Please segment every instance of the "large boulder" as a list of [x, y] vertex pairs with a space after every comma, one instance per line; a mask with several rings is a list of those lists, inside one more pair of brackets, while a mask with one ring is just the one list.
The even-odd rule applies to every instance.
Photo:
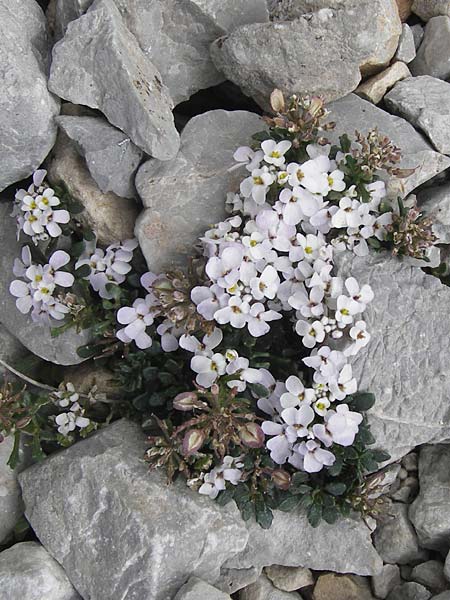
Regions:
[[236, 506], [232, 504], [222, 508], [208, 498], [189, 490], [182, 479], [168, 487], [164, 472], [150, 472], [143, 459], [147, 442], [139, 427], [127, 421], [119, 421], [91, 437], [23, 472], [20, 477], [27, 517], [39, 539], [50, 553], [62, 566], [81, 595], [92, 600], [120, 598], [124, 600], [166, 600], [173, 597], [189, 576], [194, 575], [212, 584], [219, 577], [221, 564], [244, 548], [249, 536]]
[[143, 52], [136, 39], [126, 26], [113, 0], [96, 0], [86, 14], [69, 24], [65, 36], [54, 47], [49, 83], [49, 88], [57, 95], [76, 104], [85, 105], [102, 111], [110, 122], [124, 131], [134, 143], [147, 153], [163, 160], [171, 159], [178, 151], [179, 137], [175, 127], [171, 111], [173, 103], [157, 69]]
[[388, 63], [395, 53], [402, 29], [395, 0], [351, 0], [344, 3], [339, 0], [321, 0], [307, 1], [299, 0], [295, 2], [281, 2], [278, 15], [281, 20], [265, 24], [254, 24], [240, 27], [230, 34], [215, 41], [211, 48], [211, 55], [218, 69], [265, 109], [269, 108], [269, 95], [275, 87], [290, 95], [294, 93], [323, 94], [328, 101], [342, 97], [356, 88], [361, 79], [361, 71], [366, 74], [377, 70]]
[[417, 15], [424, 21], [428, 21], [430, 19], [437, 16], [450, 16], [450, 0], [413, 0], [412, 7], [412, 11]]
[[445, 154], [450, 154], [450, 84], [440, 79], [429, 76], [411, 77], [398, 83], [385, 97], [386, 106], [394, 113], [406, 119], [416, 127], [424, 132], [438, 151]]
[[[353, 360], [353, 373], [359, 383], [359, 390], [372, 392], [376, 398], [375, 406], [368, 412], [371, 429], [376, 439], [376, 445], [388, 451], [393, 461], [405, 455], [415, 446], [450, 439], [448, 396], [450, 392], [450, 373], [446, 354], [443, 350], [450, 335], [450, 323], [448, 317], [450, 302], [450, 289], [433, 276], [425, 274], [422, 270], [386, 253], [372, 253], [366, 257], [356, 257], [348, 252], [337, 256], [339, 263], [337, 273], [343, 277], [354, 276], [361, 285], [370, 284], [376, 296], [363, 315], [372, 337], [368, 346]], [[424, 402], [424, 398], [432, 398], [433, 402]]]
[[417, 51], [416, 57], [410, 64], [411, 71], [415, 76], [428, 75], [445, 80], [450, 77], [450, 20], [449, 16], [439, 16], [431, 19], [426, 25], [423, 39]]
[[45, 17], [36, 0], [0, 0], [0, 35], [2, 41], [0, 47], [0, 191], [12, 184], [28, 176], [39, 167], [54, 144], [56, 133], [54, 118], [59, 113], [59, 101], [47, 90], [48, 44]]
[[0, 323], [26, 348], [41, 358], [50, 362], [63, 365], [74, 365], [83, 361], [76, 352], [77, 348], [87, 343], [89, 339], [89, 332], [85, 330], [77, 333], [74, 327], [56, 337], [52, 337], [50, 329], [32, 321], [30, 315], [24, 315], [17, 310], [14, 297], [10, 294], [9, 289], [10, 282], [15, 278], [12, 271], [15, 258], [20, 258], [22, 244], [16, 240], [16, 228], [14, 220], [10, 217], [13, 207], [11, 202], [0, 202], [0, 274]]
[[174, 161], [166, 162], [151, 160], [141, 165], [135, 181], [137, 190], [146, 209], [137, 222], [135, 231], [150, 269], [158, 273], [176, 263], [185, 264], [186, 254], [190, 253], [196, 238], [212, 225], [225, 217], [225, 203], [227, 191], [237, 191], [244, 175], [243, 168], [229, 172], [229, 168], [234, 165], [233, 155], [237, 147], [250, 144], [252, 135], [266, 127], [258, 115], [244, 111], [233, 111], [215, 110], [197, 116], [190, 120], [182, 132], [180, 150]]
[[[264, 0], [136, 0], [129, 2], [114, 0], [128, 28], [135, 36], [144, 54], [158, 68], [175, 104], [182, 102], [201, 89], [216, 85], [224, 79], [214, 66], [209, 53], [209, 46], [215, 39], [240, 25], [268, 21], [268, 11]], [[77, 18], [87, 10], [94, 0], [57, 0], [55, 20], [56, 34], [61, 37], [69, 22]]]
[[441, 550], [447, 552], [450, 548], [450, 474], [449, 470], [450, 456], [450, 446], [443, 444], [432, 446], [426, 446], [421, 449], [419, 461], [419, 471], [420, 491], [418, 496], [411, 506], [409, 515], [418, 535], [421, 546], [432, 549]]
[[82, 600], [74, 588], [61, 567], [42, 546], [35, 542], [24, 542], [15, 545], [9, 549], [0, 553], [0, 600], [15, 600], [21, 598], [25, 600]]
[[334, 143], [338, 143], [338, 137], [344, 133], [352, 135], [355, 129], [365, 134], [376, 126], [380, 133], [389, 137], [402, 151], [402, 159], [398, 166], [403, 169], [415, 169], [414, 173], [406, 178], [387, 177], [389, 195], [395, 199], [399, 196], [404, 197], [411, 191], [450, 166], [450, 159], [434, 150], [414, 128], [411, 124], [399, 117], [394, 116], [351, 93], [346, 97], [330, 104], [328, 108], [331, 112], [330, 117], [336, 124], [336, 128], [332, 132], [327, 132], [327, 136]]

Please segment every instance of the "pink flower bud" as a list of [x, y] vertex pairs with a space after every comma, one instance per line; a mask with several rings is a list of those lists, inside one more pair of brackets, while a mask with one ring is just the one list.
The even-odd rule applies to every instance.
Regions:
[[189, 456], [196, 453], [202, 446], [205, 440], [205, 433], [199, 430], [191, 430], [186, 432], [185, 436], [183, 440], [183, 451], [186, 456]]
[[251, 422], [239, 428], [239, 436], [243, 444], [251, 448], [258, 448], [263, 446], [265, 437], [263, 431], [260, 426], [253, 422]]
[[196, 406], [197, 401], [198, 403], [198, 398], [195, 392], [184, 392], [179, 394], [174, 398], [173, 403], [173, 408], [180, 411], [192, 411]]
[[283, 469], [275, 469], [272, 473], [272, 480], [277, 488], [284, 490], [287, 490], [290, 486], [291, 482], [291, 478], [289, 473]]

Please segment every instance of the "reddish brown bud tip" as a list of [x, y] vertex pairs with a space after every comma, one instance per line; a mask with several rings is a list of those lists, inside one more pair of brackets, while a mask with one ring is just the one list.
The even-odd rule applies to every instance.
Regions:
[[265, 437], [263, 431], [260, 426], [253, 422], [243, 425], [239, 430], [239, 437], [244, 445], [253, 448], [258, 448], [263, 446]]

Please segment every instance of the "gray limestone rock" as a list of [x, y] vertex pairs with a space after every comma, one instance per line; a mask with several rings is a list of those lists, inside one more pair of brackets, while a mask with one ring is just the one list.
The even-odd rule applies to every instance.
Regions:
[[395, 587], [390, 593], [387, 598], [387, 600], [428, 600], [431, 598], [431, 594], [426, 588], [421, 585], [417, 583], [412, 582], [408, 582]]
[[421, 449], [419, 461], [419, 471], [420, 491], [418, 496], [411, 506], [409, 514], [418, 536], [421, 546], [427, 548], [448, 551], [450, 544], [450, 472], [448, 467], [450, 460], [450, 445], [442, 444], [443, 445], [426, 446]]
[[425, 188], [418, 193], [418, 204], [420, 208], [426, 215], [431, 217], [433, 224], [432, 228], [440, 243], [446, 244], [450, 244], [450, 184], [448, 183], [443, 185], [429, 188]]
[[276, 565], [272, 565], [265, 568], [264, 570], [266, 575], [270, 579], [274, 586], [281, 590], [288, 592], [298, 590], [302, 588], [314, 585], [314, 578], [310, 569], [299, 567], [288, 567]]
[[[352, 0], [346, 4], [336, 1], [318, 1], [311, 7], [317, 11], [303, 16], [303, 8], [289, 17], [294, 20], [242, 26], [230, 34], [215, 41], [211, 48], [211, 54], [214, 62], [219, 70], [264, 108], [269, 109], [269, 95], [275, 87], [288, 94], [297, 93], [322, 94], [329, 101], [339, 98], [354, 90], [361, 79], [360, 69], [366, 74], [388, 63], [395, 53], [401, 31], [401, 25], [395, 0]], [[362, 35], [361, 28], [362, 18], [367, 27]]]
[[424, 28], [420, 23], [412, 26], [411, 25], [411, 30], [413, 34], [416, 52], [419, 47], [423, 39], [424, 35]]
[[234, 164], [233, 155], [237, 147], [250, 144], [252, 134], [264, 129], [265, 125], [256, 114], [243, 111], [214, 110], [197, 116], [190, 120], [181, 134], [181, 148], [176, 158], [169, 162], [150, 160], [140, 167], [135, 181], [137, 190], [146, 209], [137, 222], [135, 231], [150, 269], [155, 272], [159, 272], [174, 263], [185, 263], [185, 254], [190, 252], [197, 236], [202, 235], [207, 228], [225, 217], [225, 203], [227, 191], [238, 191], [239, 184], [244, 175], [243, 169], [228, 171]]
[[9, 549], [0, 553], [0, 600], [15, 600], [20, 598], [24, 600], [82, 600], [74, 588], [61, 567], [42, 546], [35, 542], [24, 542], [15, 545]]
[[60, 116], [56, 120], [59, 126], [75, 144], [81, 155], [85, 158], [87, 166], [92, 177], [102, 192], [113, 192], [119, 196], [127, 198], [131, 198], [135, 196], [134, 180], [135, 174], [143, 156], [143, 152], [121, 131], [113, 127], [103, 118], [91, 117]]
[[[216, 85], [224, 79], [214, 66], [209, 53], [209, 45], [221, 35], [241, 25], [269, 20], [265, 0], [136, 0], [129, 2], [114, 0], [128, 28], [135, 36], [143, 52], [159, 70], [175, 104], [187, 99], [198, 90]], [[93, 0], [58, 0], [56, 11], [56, 28], [61, 36], [70, 21], [77, 18], [88, 9]]]
[[275, 510], [274, 517], [270, 530], [263, 530], [253, 521], [247, 522], [249, 541], [245, 551], [226, 562], [226, 567], [235, 568], [261, 567], [272, 565], [278, 565], [296, 567], [301, 566], [316, 570], [329, 570], [341, 573], [353, 573], [361, 575], [372, 575], [381, 571], [382, 562], [372, 544], [369, 527], [358, 517], [341, 519], [332, 526], [322, 522], [316, 529], [310, 526], [304, 513], [298, 512], [287, 513]]
[[139, 212], [135, 199], [124, 198], [117, 196], [114, 192], [103, 193], [99, 188], [89, 172], [85, 162], [77, 150], [75, 145], [61, 130], [47, 166], [49, 181], [54, 185], [63, 183], [72, 197], [78, 201], [85, 209], [77, 217], [95, 232], [100, 244], [108, 245], [119, 240], [130, 239], [134, 237], [134, 225]]
[[220, 572], [220, 577], [215, 581], [214, 586], [224, 592], [232, 594], [241, 589], [248, 586], [256, 581], [260, 574], [261, 569], [257, 569], [253, 567], [246, 569], [234, 569], [222, 568]]
[[386, 106], [393, 112], [406, 119], [424, 132], [438, 151], [450, 155], [450, 83], [441, 80], [430, 76], [420, 76], [406, 79], [397, 83], [394, 87], [385, 97]]
[[[25, 356], [26, 352], [24, 347], [4, 326], [0, 324], [0, 358], [12, 366], [14, 366], [17, 360]], [[6, 371], [4, 367], [0, 364], [0, 378]]]
[[393, 589], [401, 583], [400, 570], [397, 565], [386, 564], [378, 575], [372, 576], [371, 582], [374, 595], [382, 600], [384, 600]]
[[17, 522], [23, 513], [23, 508], [19, 485], [17, 481], [17, 472], [14, 471], [6, 464], [12, 451], [14, 443], [13, 437], [6, 437], [0, 444], [0, 545], [13, 530]]
[[450, 78], [450, 18], [447, 16], [439, 16], [431, 19], [427, 24], [424, 31], [424, 36], [415, 58], [409, 65], [414, 76], [428, 75], [444, 80]]
[[431, 560], [415, 566], [411, 574], [411, 580], [423, 585], [432, 592], [436, 594], [445, 590], [449, 587], [444, 574], [444, 567], [442, 563], [436, 560]]
[[113, 0], [96, 0], [87, 13], [69, 24], [65, 36], [54, 46], [49, 84], [49, 88], [59, 96], [76, 104], [82, 104], [102, 111], [110, 122], [124, 131], [136, 145], [152, 156], [165, 160], [172, 158], [177, 153], [179, 146], [179, 137], [175, 127], [171, 111], [173, 103], [157, 69], [144, 54], [135, 38], [127, 28]]
[[431, 600], [450, 600], [450, 591], [446, 591], [434, 596], [433, 596]]
[[411, 523], [408, 517], [408, 509], [404, 504], [396, 503], [390, 503], [382, 520], [379, 521], [377, 529], [374, 534], [374, 545], [384, 562], [391, 564], [405, 564], [417, 562], [422, 555], [419, 548], [417, 536]]
[[377, 104], [382, 100], [388, 90], [392, 88], [397, 82], [408, 77], [412, 76], [406, 64], [400, 61], [395, 61], [385, 70], [364, 81], [355, 91], [355, 93], [365, 99]]
[[196, 577], [191, 577], [187, 583], [179, 590], [173, 600], [231, 600], [229, 595], [212, 586], [204, 581]]
[[371, 592], [368, 580], [365, 578], [352, 575], [337, 575], [333, 573], [329, 573], [320, 576], [314, 589], [314, 600], [375, 600]]
[[439, 16], [450, 16], [450, 0], [413, 0], [412, 7], [412, 11], [417, 15], [424, 21], [427, 21], [434, 17]]
[[449, 583], [450, 581], [450, 552], [449, 552], [446, 557], [446, 558], [444, 566], [444, 575]]
[[16, 240], [16, 228], [14, 220], [10, 217], [12, 210], [12, 203], [0, 201], [0, 274], [0, 323], [28, 350], [47, 361], [63, 365], [79, 364], [84, 360], [77, 355], [76, 350], [79, 346], [86, 344], [89, 338], [89, 334], [86, 330], [78, 333], [73, 328], [55, 338], [51, 336], [51, 329], [32, 322], [30, 315], [24, 315], [17, 310], [14, 297], [9, 293], [9, 286], [14, 277], [12, 270], [15, 258], [20, 257], [22, 244]]
[[416, 48], [415, 43], [414, 34], [411, 28], [408, 24], [404, 23], [402, 26], [402, 33], [399, 40], [399, 44], [395, 55], [395, 59], [403, 62], [407, 64], [411, 62], [415, 58], [416, 54]]
[[301, 600], [301, 596], [296, 593], [289, 593], [276, 588], [265, 575], [261, 575], [256, 582], [240, 591], [239, 600]]
[[363, 134], [377, 126], [380, 133], [388, 136], [402, 151], [402, 159], [399, 164], [400, 169], [416, 169], [412, 175], [406, 178], [388, 177], [388, 194], [395, 199], [398, 195], [404, 197], [415, 188], [450, 166], [450, 159], [446, 156], [436, 152], [414, 128], [411, 124], [399, 117], [394, 116], [351, 93], [346, 97], [330, 104], [328, 108], [331, 112], [330, 117], [336, 124], [336, 128], [332, 132], [327, 132], [327, 136], [333, 143], [337, 143], [340, 135], [358, 130]]
[[54, 558], [60, 562], [81, 595], [92, 600], [120, 598], [124, 600], [166, 600], [173, 597], [191, 574], [213, 584], [218, 579], [221, 565], [245, 547], [248, 533], [236, 506], [232, 504], [222, 507], [191, 490], [180, 480], [168, 487], [163, 471], [150, 471], [143, 459], [146, 447], [146, 437], [137, 425], [122, 419], [93, 436], [23, 472], [20, 478], [27, 517], [39, 539]]
[[[344, 277], [354, 276], [361, 285], [369, 282], [376, 296], [365, 312], [364, 317], [372, 337], [364, 352], [353, 359], [353, 373], [359, 383], [359, 390], [373, 392], [377, 401], [368, 414], [370, 426], [378, 446], [390, 452], [392, 461], [401, 458], [417, 445], [450, 439], [448, 395], [450, 387], [450, 376], [446, 357], [442, 350], [450, 333], [448, 310], [450, 303], [450, 289], [433, 276], [425, 274], [422, 270], [408, 265], [403, 261], [386, 253], [373, 253], [363, 258], [353, 257], [350, 252], [337, 255], [338, 274]], [[433, 404], [423, 402], [423, 397], [433, 397]]]
[[37, 2], [33, 0], [0, 0], [0, 36], [2, 41], [0, 47], [0, 129], [0, 191], [12, 184], [28, 176], [39, 167], [54, 144], [56, 133], [54, 118], [59, 113], [59, 101], [47, 90], [48, 43], [45, 17]]

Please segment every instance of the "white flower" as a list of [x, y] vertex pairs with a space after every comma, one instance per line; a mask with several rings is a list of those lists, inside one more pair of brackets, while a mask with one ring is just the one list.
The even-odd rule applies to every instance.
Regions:
[[304, 437], [308, 436], [308, 427], [314, 419], [314, 412], [309, 405], [304, 404], [299, 407], [301, 408], [290, 407], [283, 410], [281, 414], [282, 419], [288, 426], [285, 431], [285, 435], [290, 443], [294, 443], [299, 437]]
[[329, 466], [333, 465], [335, 461], [335, 457], [331, 452], [320, 447], [320, 445], [314, 440], [308, 440], [307, 442], [303, 442], [295, 447], [295, 451], [303, 458], [303, 469], [309, 473], [315, 473], [321, 471], [324, 466]]
[[359, 426], [363, 419], [363, 416], [359, 413], [350, 411], [348, 405], [344, 404], [341, 404], [336, 407], [336, 411], [329, 411], [327, 418], [326, 427], [330, 434], [333, 440], [333, 442], [343, 446], [349, 446], [353, 444], [355, 437], [359, 430]]
[[297, 407], [303, 404], [311, 404], [315, 396], [314, 390], [310, 388], [305, 389], [304, 385], [298, 377], [294, 376], [289, 376], [285, 384], [287, 391], [280, 396], [280, 403], [283, 408]]
[[164, 352], [173, 352], [177, 350], [179, 346], [179, 338], [184, 333], [184, 329], [176, 327], [169, 319], [165, 319], [163, 322], [158, 325], [156, 329], [157, 333], [161, 336], [161, 347]]
[[298, 335], [303, 336], [302, 341], [303, 345], [307, 348], [312, 348], [318, 343], [320, 344], [325, 338], [325, 332], [323, 324], [317, 320], [312, 323], [306, 322], [308, 321], [298, 320], [295, 328]]
[[68, 382], [60, 386], [59, 391], [53, 393], [52, 396], [55, 398], [58, 405], [63, 408], [66, 408], [75, 403], [78, 403], [79, 398], [79, 394], [76, 393], [74, 385], [70, 382]]
[[183, 334], [180, 338], [179, 343], [180, 347], [192, 353], [208, 355], [212, 354], [212, 350], [216, 348], [222, 342], [223, 336], [222, 330], [216, 327], [211, 334], [206, 334], [203, 338], [201, 342], [194, 336], [192, 335]]
[[263, 303], [254, 303], [250, 309], [247, 318], [247, 322], [249, 333], [254, 337], [259, 337], [264, 335], [270, 331], [270, 327], [267, 322], [283, 318], [281, 314], [272, 310], [265, 310]]
[[239, 268], [242, 262], [244, 251], [242, 246], [235, 244], [235, 245], [227, 247], [223, 250], [220, 257], [213, 256], [209, 259], [206, 265], [206, 273], [211, 280], [215, 282], [221, 287], [225, 289], [237, 283], [239, 279]]
[[287, 424], [270, 421], [264, 421], [261, 426], [263, 431], [266, 435], [275, 436], [266, 442], [266, 447], [270, 450], [270, 455], [273, 461], [278, 464], [284, 464], [292, 453], [292, 444], [288, 440], [285, 432], [288, 426]]
[[329, 382], [330, 391], [337, 400], [343, 400], [347, 395], [354, 394], [357, 390], [357, 383], [355, 378], [353, 378], [352, 372], [352, 368], [350, 364], [346, 364], [342, 369], [338, 375], [337, 380]]
[[275, 180], [275, 176], [269, 171], [268, 167], [263, 167], [260, 169], [254, 169], [251, 174], [251, 176], [243, 180], [240, 186], [240, 191], [245, 198], [252, 197], [256, 203], [262, 205], [265, 201], [268, 189]]
[[347, 197], [343, 197], [339, 203], [339, 210], [332, 216], [332, 225], [336, 228], [353, 227], [357, 227], [362, 224], [362, 218], [360, 212], [361, 203], [355, 199], [351, 199]]
[[120, 308], [117, 314], [117, 319], [119, 323], [126, 326], [116, 332], [116, 337], [125, 343], [129, 343], [134, 340], [138, 348], [143, 349], [149, 348], [152, 344], [152, 338], [146, 332], [147, 327], [153, 323], [154, 319], [152, 312], [152, 299], [151, 295], [147, 295], [145, 299], [139, 298], [134, 301], [132, 307], [124, 307]]
[[288, 299], [290, 306], [299, 311], [302, 316], [306, 318], [313, 317], [320, 317], [324, 312], [324, 307], [322, 303], [324, 296], [324, 288], [317, 286], [310, 288], [309, 294], [305, 291], [301, 289], [295, 292], [295, 294]]
[[356, 301], [344, 295], [340, 295], [337, 299], [336, 321], [344, 326], [348, 325], [352, 323], [355, 315], [361, 312], [360, 304]]
[[234, 159], [238, 164], [234, 166], [229, 169], [230, 171], [245, 165], [247, 170], [251, 172], [258, 167], [260, 163], [263, 158], [264, 153], [260, 150], [255, 152], [249, 146], [243, 146], [238, 148], [235, 152], [233, 156]]
[[338, 169], [335, 169], [328, 175], [327, 180], [329, 188], [328, 192], [331, 190], [338, 191], [343, 191], [346, 186], [344, 180], [344, 173]]
[[279, 167], [283, 165], [285, 161], [284, 156], [286, 152], [290, 149], [292, 145], [290, 141], [285, 140], [277, 143], [273, 140], [266, 140], [261, 143], [261, 147], [264, 153], [264, 158], [265, 162]]
[[274, 299], [280, 284], [280, 279], [276, 270], [272, 265], [267, 265], [259, 277], [252, 278], [250, 281], [251, 292], [253, 297], [257, 300], [261, 300], [265, 297], [269, 299]]
[[62, 413], [56, 416], [55, 421], [58, 426], [58, 431], [61, 435], [65, 436], [72, 431], [73, 431], [78, 427], [79, 429], [83, 429], [87, 427], [90, 423], [89, 419], [73, 412], [69, 412], [67, 413]]
[[220, 491], [224, 491], [227, 481], [233, 485], [237, 485], [242, 477], [242, 469], [244, 465], [241, 461], [242, 457], [237, 457], [225, 456], [222, 465], [216, 467], [204, 476], [204, 482], [201, 486], [198, 491], [201, 495], [206, 495], [213, 499], [217, 497]]
[[210, 287], [202, 286], [195, 286], [191, 291], [191, 298], [197, 307], [197, 312], [207, 320], [213, 320], [215, 312], [220, 308], [222, 308], [227, 305], [230, 296], [225, 292], [223, 288], [216, 284], [214, 284]]
[[213, 318], [220, 324], [230, 323], [235, 328], [244, 328], [248, 320], [248, 314], [250, 311], [250, 306], [248, 301], [236, 296], [233, 296], [229, 298], [227, 306], [216, 311]]
[[366, 284], [360, 287], [357, 281], [354, 277], [350, 277], [345, 280], [345, 286], [348, 292], [354, 301], [357, 302], [360, 308], [360, 312], [363, 312], [368, 304], [373, 300], [374, 294], [370, 285]]
[[369, 343], [371, 336], [367, 329], [367, 325], [365, 321], [359, 319], [355, 324], [350, 330], [349, 335], [355, 341], [352, 345], [345, 349], [344, 354], [347, 356], [352, 356], [357, 354], [361, 348], [365, 347]]
[[226, 359], [222, 354], [216, 353], [210, 357], [201, 355], [197, 355], [192, 358], [190, 365], [192, 370], [197, 373], [196, 381], [201, 387], [208, 388], [216, 381], [217, 377], [224, 374], [226, 370]]

